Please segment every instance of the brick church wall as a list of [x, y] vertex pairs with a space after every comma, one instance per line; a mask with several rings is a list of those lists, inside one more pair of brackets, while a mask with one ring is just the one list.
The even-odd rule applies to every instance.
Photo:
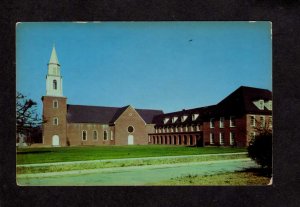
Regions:
[[[67, 111], [66, 104], [67, 99], [64, 97], [60, 97], [44, 96], [42, 97], [43, 105], [43, 116], [46, 121], [43, 125], [43, 144], [47, 146], [51, 146], [52, 144], [52, 139], [53, 135], [58, 135], [59, 137], [59, 142], [60, 146], [66, 146], [66, 115]], [[53, 121], [54, 117], [58, 118], [58, 125], [54, 125]], [[54, 109], [53, 101], [57, 101], [59, 107], [55, 108]]]
[[[134, 144], [138, 144], [143, 145], [148, 144], [148, 137], [146, 124], [140, 116], [136, 111], [136, 110], [129, 106], [119, 117], [115, 122], [115, 144], [118, 145], [127, 145], [128, 143], [128, 137], [129, 135], [133, 135], [134, 139]], [[128, 127], [131, 126], [135, 129], [132, 133], [128, 132]]]

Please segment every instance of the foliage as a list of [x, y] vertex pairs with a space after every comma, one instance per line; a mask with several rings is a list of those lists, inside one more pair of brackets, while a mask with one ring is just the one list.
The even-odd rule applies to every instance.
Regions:
[[272, 168], [272, 133], [268, 130], [262, 130], [258, 135], [253, 138], [252, 139], [249, 144], [248, 149], [248, 153], [249, 157], [255, 161], [255, 162], [263, 167], [266, 167], [270, 169]]
[[18, 92], [17, 91], [16, 98], [16, 117], [17, 133], [18, 135], [22, 134], [30, 137], [31, 132], [32, 133], [39, 133], [36, 131], [40, 131], [40, 127], [39, 127], [42, 122], [42, 121], [39, 117], [36, 111], [36, 105], [38, 104], [31, 99], [27, 99], [22, 93]]

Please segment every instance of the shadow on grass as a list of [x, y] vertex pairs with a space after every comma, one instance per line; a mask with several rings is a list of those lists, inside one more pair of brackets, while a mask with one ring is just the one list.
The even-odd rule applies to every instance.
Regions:
[[22, 152], [17, 152], [17, 154], [39, 154], [46, 153], [50, 153], [53, 151], [20, 151]]
[[252, 173], [257, 176], [260, 176], [270, 178], [272, 177], [272, 169], [267, 168], [263, 168], [259, 167], [261, 168], [247, 168], [236, 172], [245, 172]]

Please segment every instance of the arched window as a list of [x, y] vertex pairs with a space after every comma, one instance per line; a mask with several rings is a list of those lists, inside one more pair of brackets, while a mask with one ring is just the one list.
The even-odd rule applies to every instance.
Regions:
[[107, 140], [107, 131], [104, 131], [104, 134], [103, 139], [106, 140]]
[[56, 91], [57, 87], [57, 81], [55, 80], [53, 80], [53, 89], [55, 89]]
[[95, 129], [93, 132], [93, 138], [94, 140], [98, 140], [98, 133]]
[[87, 132], [88, 131], [84, 130], [82, 132], [82, 140], [85, 141], [87, 140]]

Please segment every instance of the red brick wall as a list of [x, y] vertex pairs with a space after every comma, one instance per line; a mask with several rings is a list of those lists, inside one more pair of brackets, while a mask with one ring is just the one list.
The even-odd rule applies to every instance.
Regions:
[[[148, 135], [147, 130], [151, 130], [148, 128], [143, 120], [140, 116], [136, 111], [136, 110], [129, 106], [120, 116], [115, 122], [115, 144], [118, 145], [127, 145], [128, 143], [128, 135], [133, 135], [134, 139], [134, 144], [138, 144], [143, 145], [148, 144]], [[128, 126], [133, 126], [135, 130], [131, 133], [128, 132]]]
[[246, 146], [246, 118], [245, 116], [239, 117], [235, 117], [235, 121], [236, 125], [235, 127], [230, 127], [230, 118], [229, 116], [227, 117], [223, 117], [225, 118], [224, 123], [224, 127], [220, 129], [220, 117], [216, 117], [214, 123], [214, 128], [210, 128], [210, 121], [207, 121], [203, 123], [203, 129], [204, 141], [206, 145], [210, 145], [210, 133], [214, 133], [215, 146], [220, 144], [219, 140], [220, 133], [223, 132], [224, 134], [224, 146], [229, 146], [230, 144], [230, 132], [236, 133], [235, 134], [235, 141], [237, 146]]
[[[112, 126], [105, 125], [101, 124], [81, 123], [68, 123], [67, 126], [67, 139], [68, 139], [71, 146], [86, 145], [110, 145], [114, 144], [114, 132], [113, 135], [113, 139], [111, 139], [111, 131], [114, 131], [114, 127]], [[82, 140], [82, 132], [86, 130], [87, 136], [86, 140]], [[97, 139], [94, 139], [93, 135], [93, 131], [97, 131], [98, 137]], [[107, 138], [108, 139], [104, 140], [104, 131], [108, 132], [107, 133]]]

